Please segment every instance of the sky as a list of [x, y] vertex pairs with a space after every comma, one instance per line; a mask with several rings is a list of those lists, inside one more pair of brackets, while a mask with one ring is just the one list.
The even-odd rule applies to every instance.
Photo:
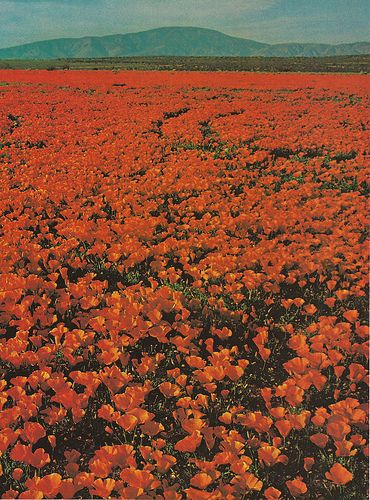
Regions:
[[370, 0], [0, 0], [0, 48], [46, 39], [130, 33], [165, 26], [195, 26], [215, 29], [225, 33], [267, 43], [298, 42], [343, 43], [370, 40]]

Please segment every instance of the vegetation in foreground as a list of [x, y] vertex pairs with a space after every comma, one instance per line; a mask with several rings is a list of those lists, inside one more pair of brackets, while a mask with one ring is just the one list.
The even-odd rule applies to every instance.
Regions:
[[0, 201], [1, 254], [0, 287], [0, 491], [3, 498], [154, 498], [177, 499], [306, 498], [367, 499], [368, 413], [367, 398], [368, 370], [366, 198], [369, 192], [366, 124], [368, 117], [367, 76], [314, 75], [208, 74], [4, 71], [0, 73], [0, 179], [2, 194]]

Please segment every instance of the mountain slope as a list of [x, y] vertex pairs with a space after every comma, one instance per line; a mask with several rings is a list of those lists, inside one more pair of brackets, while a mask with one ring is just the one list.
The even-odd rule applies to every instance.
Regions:
[[262, 56], [271, 57], [318, 57], [333, 56], [356, 55], [370, 54], [370, 43], [366, 42], [357, 42], [355, 43], [335, 45], [308, 43], [304, 44], [298, 43], [291, 43], [271, 45], [260, 50], [258, 55]]
[[155, 29], [142, 32], [98, 37], [69, 38], [41, 41], [4, 49], [0, 49], [0, 59], [47, 59], [70, 58], [91, 58], [137, 56], [281, 56], [285, 57], [294, 56], [318, 56], [370, 54], [370, 43], [366, 42], [339, 45], [286, 43], [286, 44], [271, 45], [250, 40], [227, 35], [211, 29], [187, 27], [169, 27]]

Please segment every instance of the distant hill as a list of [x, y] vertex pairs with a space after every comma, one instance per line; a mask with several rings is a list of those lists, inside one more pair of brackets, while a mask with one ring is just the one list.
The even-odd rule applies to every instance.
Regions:
[[91, 58], [114, 57], [147, 56], [229, 56], [301, 57], [314, 57], [348, 55], [370, 54], [370, 42], [362, 42], [347, 44], [335, 45], [308, 43], [291, 43], [271, 45], [247, 39], [230, 36], [211, 29], [188, 27], [169, 27], [149, 30], [143, 32], [97, 37], [67, 38], [41, 41], [8, 48], [0, 49], [0, 59], [23, 59], [30, 60], [68, 58]]

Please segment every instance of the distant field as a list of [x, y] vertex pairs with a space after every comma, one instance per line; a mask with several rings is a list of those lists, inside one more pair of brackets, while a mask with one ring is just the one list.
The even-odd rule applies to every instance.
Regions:
[[0, 69], [45, 69], [54, 70], [58, 69], [85, 70], [89, 69], [100, 70], [158, 70], [199, 71], [245, 71], [268, 72], [314, 72], [369, 73], [370, 65], [370, 55], [359, 55], [357, 56], [345, 56], [310, 58], [304, 57], [284, 58], [274, 57], [270, 58], [266, 57], [138, 57], [116, 58], [86, 59], [66, 59], [30, 61], [18, 60], [0, 60]]

